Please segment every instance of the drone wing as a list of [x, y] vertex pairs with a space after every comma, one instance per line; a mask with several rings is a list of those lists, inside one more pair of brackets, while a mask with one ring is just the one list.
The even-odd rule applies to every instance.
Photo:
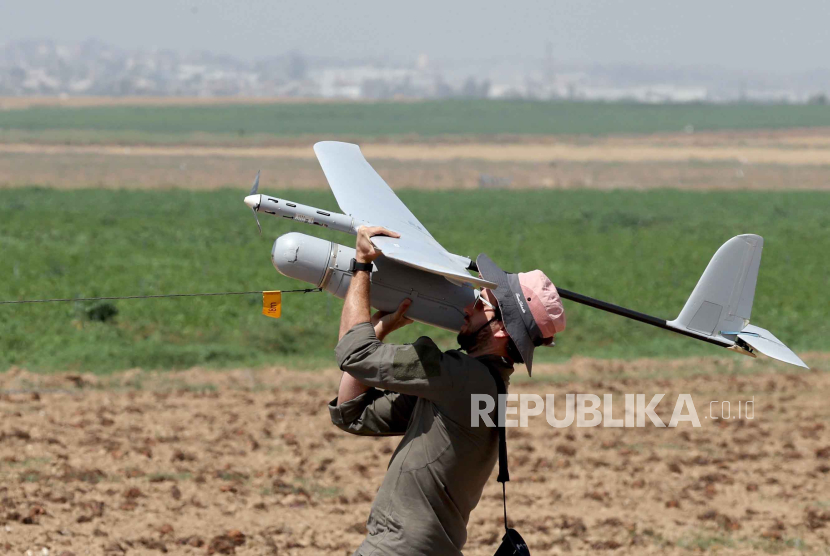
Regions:
[[409, 266], [443, 276], [453, 283], [467, 283], [477, 287], [497, 288], [497, 284], [472, 276], [468, 273], [462, 257], [450, 253], [438, 243], [365, 159], [357, 145], [340, 142], [326, 141], [314, 144], [314, 150], [341, 210], [354, 218], [369, 225], [381, 226], [399, 233], [401, 238], [378, 236], [372, 237], [372, 243], [388, 258]]

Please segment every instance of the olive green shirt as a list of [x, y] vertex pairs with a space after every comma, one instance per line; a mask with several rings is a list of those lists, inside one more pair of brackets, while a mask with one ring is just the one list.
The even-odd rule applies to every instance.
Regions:
[[467, 538], [466, 528], [470, 513], [477, 504], [498, 459], [498, 432], [482, 423], [471, 427], [471, 394], [487, 394], [497, 399], [496, 385], [486, 365], [496, 368], [507, 384], [513, 368], [507, 359], [496, 356], [474, 358], [456, 350], [442, 352], [429, 337], [422, 337], [412, 344], [398, 345], [381, 343], [377, 338], [369, 322], [356, 325], [342, 338], [336, 348], [338, 367], [372, 389], [338, 406], [336, 398], [329, 405], [332, 422], [344, 431], [358, 435], [381, 436], [404, 435], [393, 455], [367, 521], [368, 536], [354, 554], [361, 556], [460, 555]]

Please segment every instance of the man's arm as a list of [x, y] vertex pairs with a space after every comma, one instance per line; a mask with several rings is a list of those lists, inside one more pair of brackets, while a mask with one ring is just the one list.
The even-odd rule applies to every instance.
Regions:
[[[411, 304], [411, 300], [405, 299], [394, 313], [386, 313], [379, 311], [372, 316], [370, 321], [373, 326], [377, 339], [382, 342], [389, 333], [414, 322], [403, 315]], [[368, 387], [347, 373], [344, 373], [341, 379], [338, 396], [338, 400], [342, 402], [350, 400], [368, 390]], [[344, 311], [341, 320], [341, 339], [354, 325], [342, 330], [348, 324], [344, 324], [346, 309], [344, 304]], [[356, 319], [355, 325], [366, 321]], [[360, 271], [361, 275], [366, 273]]]
[[462, 391], [469, 374], [463, 356], [457, 351], [444, 352], [429, 338], [424, 336], [410, 344], [392, 344], [378, 341], [371, 323], [359, 323], [346, 334], [335, 349], [339, 368], [362, 384], [381, 389], [424, 398], [437, 403], [443, 403], [453, 398]]
[[404, 434], [408, 427], [411, 415], [418, 400], [416, 396], [407, 395], [371, 387], [368, 391], [351, 400], [338, 404], [337, 398], [329, 403], [328, 407], [333, 424], [342, 430], [351, 434], [367, 436], [381, 436], [400, 435]]
[[[391, 332], [413, 321], [402, 316], [412, 302], [406, 299], [394, 314], [377, 313], [373, 319], [370, 313], [370, 273], [366, 271], [356, 271], [352, 277], [342, 310], [339, 334], [339, 339], [343, 338], [355, 325], [368, 322], [373, 324], [377, 338], [381, 341]], [[375, 250], [369, 239], [375, 235], [384, 235], [392, 237], [400, 237], [398, 234], [381, 227], [369, 227], [361, 226], [358, 231], [355, 256], [356, 261], [360, 263], [369, 263], [375, 260], [381, 253]], [[353, 399], [366, 391], [370, 388], [345, 372], [341, 378], [337, 400], [339, 404]]]
[[[370, 277], [368, 272], [360, 271], [353, 274], [342, 311], [339, 336], [339, 340], [356, 324], [370, 321], [369, 301], [370, 291]], [[348, 374], [342, 373], [337, 399], [338, 405], [351, 400], [370, 389]]]
[[[339, 340], [355, 325], [365, 322], [370, 322], [370, 273], [366, 271], [357, 271], [353, 274], [345, 300], [341, 317]], [[382, 227], [371, 227], [361, 226], [358, 230], [355, 254], [355, 260], [359, 263], [370, 263], [382, 254], [373, 247], [370, 239], [372, 236], [381, 235], [392, 237], [400, 237], [400, 235]]]
[[370, 273], [367, 271], [356, 271], [352, 277], [348, 291], [345, 299], [341, 317], [339, 335], [338, 339], [342, 339], [345, 334], [355, 325], [364, 322], [370, 322]]
[[[458, 352], [443, 353], [430, 338], [422, 337], [412, 344], [396, 345], [379, 342], [390, 332], [413, 321], [403, 316], [410, 302], [406, 299], [394, 314], [379, 313], [370, 319], [370, 277], [366, 271], [357, 271], [352, 278], [341, 318], [340, 340], [335, 350], [340, 369], [344, 371], [335, 405], [346, 403], [368, 392], [372, 387], [436, 401], [453, 397], [462, 389], [468, 377]], [[399, 235], [379, 227], [372, 228], [360, 227], [358, 235], [355, 259], [359, 262], [371, 262], [380, 255], [371, 244], [370, 237], [374, 235]]]

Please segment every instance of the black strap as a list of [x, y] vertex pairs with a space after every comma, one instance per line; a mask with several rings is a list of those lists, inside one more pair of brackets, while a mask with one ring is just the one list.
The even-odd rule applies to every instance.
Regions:
[[[499, 437], [499, 473], [496, 481], [504, 483], [510, 480], [509, 477], [506, 441], [506, 432], [505, 428], [501, 423], [501, 407], [498, 398], [496, 404], [495, 423], [498, 429]], [[494, 368], [488, 365], [488, 369], [496, 384], [497, 391], [500, 397], [506, 394], [506, 387], [500, 373]]]
[[506, 431], [501, 419], [501, 407], [499, 399], [506, 394], [506, 387], [500, 373], [493, 367], [487, 365], [488, 369], [496, 384], [498, 396], [496, 401], [495, 422], [498, 429], [499, 439], [499, 471], [497, 481], [502, 483], [503, 490], [504, 523], [506, 531], [509, 529], [508, 525], [506, 507], [506, 487], [505, 483], [510, 480], [509, 477], [506, 440]]

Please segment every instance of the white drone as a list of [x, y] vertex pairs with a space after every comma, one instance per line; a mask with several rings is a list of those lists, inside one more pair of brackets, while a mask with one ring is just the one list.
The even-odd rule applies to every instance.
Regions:
[[[405, 297], [414, 301], [406, 313], [410, 319], [458, 332], [463, 322], [463, 310], [474, 298], [474, 288], [497, 288], [497, 284], [469, 274], [478, 270], [473, 260], [449, 252], [438, 243], [365, 159], [357, 145], [327, 141], [314, 144], [315, 152], [339, 206], [346, 214], [331, 212], [257, 193], [259, 174], [250, 193], [243, 201], [256, 213], [261, 212], [352, 234], [362, 225], [382, 226], [400, 233], [400, 238], [374, 236], [371, 243], [384, 255], [373, 262], [371, 306], [383, 311], [394, 311]], [[751, 233], [732, 237], [718, 249], [677, 318], [668, 321], [559, 288], [558, 293], [563, 298], [755, 357], [755, 351], [790, 364], [807, 367], [797, 355], [767, 330], [749, 324], [764, 239]], [[341, 298], [345, 297], [351, 277], [350, 263], [355, 249], [293, 231], [279, 237], [272, 248], [272, 263], [282, 275], [311, 283]]]

